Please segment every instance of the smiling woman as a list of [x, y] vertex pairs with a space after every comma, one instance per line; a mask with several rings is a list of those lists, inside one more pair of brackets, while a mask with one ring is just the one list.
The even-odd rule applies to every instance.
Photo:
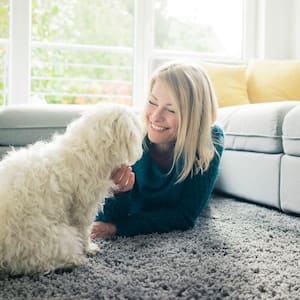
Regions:
[[160, 149], [165, 151], [168, 150], [170, 144], [175, 143], [178, 127], [178, 119], [175, 113], [176, 103], [172, 94], [168, 87], [163, 81], [157, 80], [153, 85], [152, 89], [146, 109], [145, 113], [148, 136], [149, 140], [153, 143], [157, 145], [157, 151]]
[[131, 167], [122, 166], [113, 172], [111, 177], [117, 186], [112, 197], [106, 198], [103, 210], [99, 212], [91, 232], [91, 238], [112, 236], [114, 235], [131, 236], [139, 234], [160, 233], [176, 230], [186, 230], [193, 227], [197, 218], [208, 202], [214, 186], [223, 149], [223, 130], [214, 123], [216, 119], [217, 101], [213, 90], [207, 75], [198, 65], [173, 62], [162, 66], [154, 72], [150, 80], [149, 99], [146, 104], [145, 115], [147, 131], [144, 140], [144, 149], [142, 158]]

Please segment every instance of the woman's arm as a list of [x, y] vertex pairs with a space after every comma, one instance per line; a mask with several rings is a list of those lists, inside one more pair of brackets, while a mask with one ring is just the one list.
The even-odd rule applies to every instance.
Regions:
[[202, 174], [200, 173], [192, 178], [187, 179], [184, 183], [179, 183], [184, 185], [178, 201], [172, 208], [162, 208], [157, 210], [147, 211], [137, 211], [131, 214], [131, 202], [130, 193], [125, 193], [115, 197], [106, 200], [104, 207], [104, 213], [100, 214], [97, 220], [107, 222], [112, 222], [116, 228], [116, 234], [122, 236], [131, 236], [139, 234], [144, 234], [156, 232], [160, 233], [175, 230], [185, 230], [193, 226], [197, 218], [207, 203], [210, 197], [217, 177], [220, 160], [223, 150], [223, 132], [219, 127], [214, 127], [213, 134], [217, 152], [211, 162], [208, 170]]
[[129, 215], [122, 219], [117, 219], [114, 223], [117, 229], [116, 234], [122, 236], [131, 236], [139, 234], [147, 234], [156, 232], [160, 233], [167, 232], [174, 230], [185, 230], [192, 227], [200, 213], [206, 205], [210, 197], [217, 177], [220, 159], [222, 153], [223, 147], [222, 145], [216, 147], [218, 154], [216, 154], [210, 165], [209, 169], [203, 174], [199, 173], [191, 179], [185, 180], [183, 191], [180, 196], [180, 200], [176, 206], [168, 209], [166, 208], [154, 211], [145, 211], [139, 212]]
[[128, 191], [132, 190], [135, 180], [135, 175], [132, 170], [130, 166], [123, 165], [113, 171], [111, 175], [111, 180], [115, 183], [114, 196], [104, 199], [104, 206], [103, 211], [99, 211], [96, 217], [95, 221], [104, 221], [109, 222], [114, 220], [125, 216], [129, 210], [130, 200]]
[[128, 213], [130, 206], [131, 199], [130, 198], [130, 192], [126, 192], [126, 193], [119, 194], [115, 196], [108, 198], [105, 199], [103, 207], [103, 211], [99, 211], [95, 219], [95, 222], [99, 221], [108, 222], [113, 222], [118, 219], [126, 217]]

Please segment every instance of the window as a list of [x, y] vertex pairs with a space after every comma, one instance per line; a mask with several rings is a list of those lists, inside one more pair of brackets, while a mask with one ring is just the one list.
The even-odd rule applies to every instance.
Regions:
[[159, 49], [181, 51], [196, 52], [208, 55], [212, 55], [233, 58], [241, 58], [242, 54], [243, 11], [243, 1], [239, 0], [228, 0], [224, 1], [216, 0], [184, 0], [155, 0], [155, 48]]
[[[65, 103], [86, 104], [107, 101], [141, 106], [146, 96], [149, 75], [154, 67], [169, 59], [218, 60], [216, 61], [239, 60], [243, 59], [245, 31], [244, 3], [251, 3], [255, 0], [184, 0], [58, 0], [0, 0], [0, 101], [12, 104], [28, 102], [39, 103]], [[8, 12], [9, 2], [11, 9], [11, 27], [9, 31]], [[10, 31], [10, 59], [8, 62], [8, 37]]]
[[184, 0], [154, 0], [154, 27], [154, 46], [157, 56], [174, 57], [187, 57], [187, 56], [218, 60], [237, 60], [242, 59], [243, 52], [244, 10], [244, 2], [240, 0], [228, 0], [224, 1], [220, 0]]
[[8, 54], [8, 47], [9, 25], [9, 0], [0, 0], [0, 105], [2, 105], [6, 102], [7, 94], [7, 89], [6, 91], [7, 83], [7, 76]]
[[132, 86], [132, 67], [133, 59], [132, 55], [133, 39], [133, 0], [116, 0], [112, 1], [102, 0], [32, 0], [32, 32], [31, 91], [33, 99], [46, 101], [48, 103], [95, 103], [101, 101], [107, 101], [131, 104]]

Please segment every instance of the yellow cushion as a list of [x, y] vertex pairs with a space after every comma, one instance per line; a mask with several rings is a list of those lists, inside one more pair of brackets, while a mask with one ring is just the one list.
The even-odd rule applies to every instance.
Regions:
[[253, 103], [289, 100], [300, 100], [300, 60], [266, 60], [264, 61], [254, 61], [250, 62], [247, 70], [248, 80], [247, 84], [248, 86], [248, 94], [250, 102]]
[[246, 70], [246, 66], [241, 66], [221, 64], [205, 63], [201, 63], [202, 66], [206, 71], [212, 83], [216, 93], [218, 99], [219, 107], [243, 104], [248, 104], [249, 102], [247, 92]]

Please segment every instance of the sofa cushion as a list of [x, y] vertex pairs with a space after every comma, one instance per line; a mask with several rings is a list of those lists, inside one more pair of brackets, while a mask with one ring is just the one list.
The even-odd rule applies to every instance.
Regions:
[[258, 203], [280, 208], [279, 199], [280, 162], [281, 160], [282, 154], [274, 154], [258, 153], [242, 151], [225, 150], [221, 160], [219, 175], [216, 183], [215, 190], [224, 193]]
[[0, 109], [0, 146], [23, 146], [41, 140], [50, 138], [54, 132], [63, 132], [68, 124], [74, 119], [80, 116], [80, 115], [87, 107], [83, 105], [55, 105], [47, 104], [38, 106], [22, 105], [5, 107]]
[[283, 125], [283, 148], [285, 153], [291, 155], [300, 156], [300, 104], [288, 112], [284, 120]]
[[286, 212], [300, 214], [300, 196], [299, 192], [300, 180], [299, 172], [300, 166], [300, 161], [299, 157], [297, 157], [290, 155], [283, 155], [281, 162], [280, 185], [280, 199], [281, 209]]
[[250, 62], [247, 71], [247, 83], [249, 99], [251, 103], [288, 100], [300, 100], [300, 86], [299, 82], [300, 74], [300, 60], [264, 60], [262, 61], [254, 61]]
[[299, 157], [292, 156], [288, 155], [283, 155], [281, 162], [280, 190], [280, 195], [281, 209], [286, 212], [290, 212], [300, 214], [300, 197], [299, 193], [300, 179], [299, 173], [300, 165], [300, 161]]
[[208, 74], [215, 90], [218, 99], [219, 107], [229, 106], [234, 105], [243, 104], [247, 104], [249, 103], [247, 91], [246, 72], [246, 66], [242, 65], [231, 65], [219, 64], [205, 63], [201, 63], [201, 64]]
[[225, 148], [228, 149], [258, 152], [269, 153], [280, 153], [283, 151], [282, 142], [282, 124], [285, 116], [291, 109], [297, 105], [297, 102], [289, 101], [291, 102], [282, 102], [266, 103], [242, 105], [238, 106], [226, 107], [219, 109], [218, 123], [222, 126], [225, 132]]

